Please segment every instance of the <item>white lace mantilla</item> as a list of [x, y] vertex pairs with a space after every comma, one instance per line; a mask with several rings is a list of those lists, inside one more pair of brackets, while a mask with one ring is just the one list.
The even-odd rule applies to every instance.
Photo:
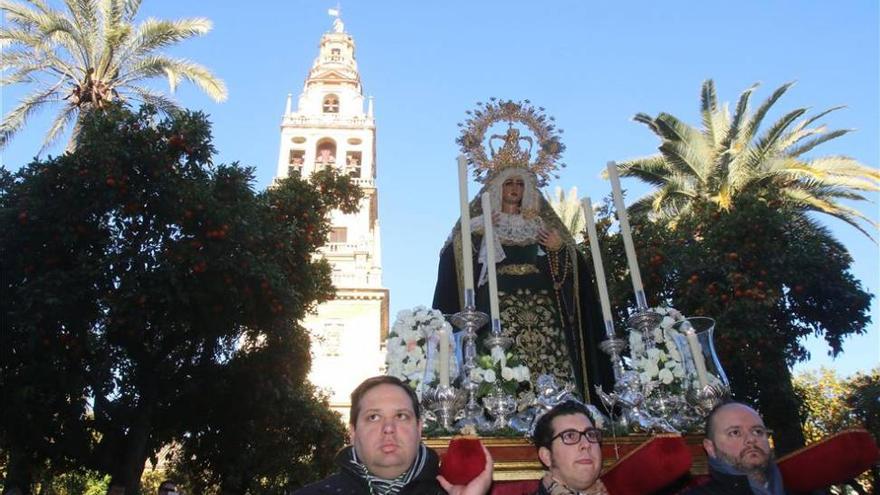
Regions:
[[[543, 228], [543, 220], [539, 217], [526, 219], [523, 215], [500, 212], [498, 221], [494, 226], [495, 260], [497, 264], [503, 261], [506, 257], [503, 247], [504, 244], [525, 245], [537, 242], [539, 229]], [[487, 254], [486, 249], [486, 239], [484, 235], [479, 252], [478, 261], [481, 265], [481, 269], [478, 286], [481, 286], [487, 282], [488, 269], [486, 261]], [[482, 232], [484, 228], [482, 215], [471, 219], [471, 227], [473, 232]], [[539, 247], [539, 256], [544, 253]]]

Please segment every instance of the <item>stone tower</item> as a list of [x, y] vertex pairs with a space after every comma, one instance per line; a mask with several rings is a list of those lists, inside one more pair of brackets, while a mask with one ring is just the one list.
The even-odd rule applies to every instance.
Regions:
[[331, 406], [347, 420], [351, 391], [365, 378], [380, 374], [384, 363], [380, 348], [387, 334], [389, 297], [388, 290], [382, 286], [382, 276], [376, 177], [375, 124], [371, 99], [364, 112], [365, 100], [355, 57], [355, 43], [336, 12], [330, 12], [335, 17], [331, 31], [322, 35], [318, 54], [306, 78], [303, 91], [299, 96], [296, 110], [292, 110], [292, 95], [288, 95], [286, 107], [281, 126], [280, 152], [276, 177], [299, 176], [304, 178], [326, 167], [334, 167], [363, 189], [365, 195], [357, 214], [332, 213], [332, 230], [328, 242], [320, 252], [333, 267], [332, 279], [337, 291], [334, 299], [321, 305], [303, 323], [311, 333], [313, 361], [309, 380], [330, 393]]

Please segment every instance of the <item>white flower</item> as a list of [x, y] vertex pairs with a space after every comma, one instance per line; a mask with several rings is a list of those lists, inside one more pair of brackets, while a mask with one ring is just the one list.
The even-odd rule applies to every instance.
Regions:
[[502, 366], [506, 366], [506, 358], [503, 348], [496, 346], [491, 349], [491, 355], [493, 363], [494, 364], [501, 362]]
[[662, 330], [658, 327], [655, 327], [652, 332], [652, 335], [655, 341], [655, 342], [659, 342], [663, 341], [664, 337]]
[[651, 375], [646, 372], [642, 372], [641, 374], [640, 372], [640, 379], [643, 384], [647, 384], [651, 381], [652, 377]]
[[650, 378], [657, 376], [659, 372], [659, 368], [657, 362], [649, 359], [642, 359], [642, 367], [645, 373], [647, 373]]
[[483, 371], [483, 378], [485, 382], [489, 383], [493, 383], [496, 381], [496, 377], [495, 372], [491, 369], [487, 369]]
[[661, 351], [655, 347], [647, 350], [647, 355], [649, 359], [655, 363], [659, 360], [661, 355]]
[[482, 372], [480, 368], [473, 368], [470, 373], [470, 377], [471, 381], [475, 383], [479, 383], [483, 381], [483, 376]]
[[669, 369], [665, 369], [659, 371], [658, 377], [660, 381], [664, 384], [671, 384], [674, 379], [673, 373]]
[[655, 313], [662, 315], [666, 315], [668, 311], [668, 308], [664, 306], [660, 306], [658, 307], [650, 309]]
[[679, 365], [678, 365], [673, 368], [672, 372], [675, 377], [680, 379], [684, 378], [685, 374], [684, 369]]
[[660, 323], [660, 327], [664, 329], [666, 329], [670, 328], [675, 324], [675, 320], [669, 316], [664, 316]]
[[680, 320], [684, 319], [683, 315], [677, 310], [674, 308], [669, 308], [668, 315], [675, 319], [676, 320]]
[[530, 372], [529, 368], [525, 365], [521, 365], [514, 368], [515, 375], [517, 382], [527, 382], [530, 378]]
[[508, 381], [512, 380], [515, 378], [515, 374], [513, 369], [508, 367], [502, 367], [501, 374], [503, 380]]
[[671, 360], [666, 360], [664, 363], [664, 369], [672, 369], [678, 365], [675, 361]]
[[400, 321], [404, 320], [408, 318], [411, 318], [413, 314], [411, 310], [406, 310], [406, 309], [398, 312], [397, 316], [397, 320]]

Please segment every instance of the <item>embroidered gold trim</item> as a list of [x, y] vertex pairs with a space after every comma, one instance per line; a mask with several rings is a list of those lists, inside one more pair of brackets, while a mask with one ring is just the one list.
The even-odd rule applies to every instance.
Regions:
[[503, 275], [520, 276], [540, 273], [539, 269], [535, 266], [531, 264], [512, 264], [508, 265], [504, 265], [498, 268], [497, 273]]

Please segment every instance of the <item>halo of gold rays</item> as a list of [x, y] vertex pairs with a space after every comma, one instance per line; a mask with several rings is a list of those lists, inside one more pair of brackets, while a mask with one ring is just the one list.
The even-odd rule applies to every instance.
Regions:
[[[477, 102], [477, 109], [465, 111], [469, 118], [463, 123], [457, 124], [463, 131], [456, 141], [473, 169], [474, 177], [477, 181], [484, 183], [499, 170], [513, 166], [527, 168], [537, 175], [539, 187], [545, 187], [551, 178], [560, 178], [556, 173], [557, 168], [566, 167], [564, 163], [557, 163], [565, 149], [565, 145], [560, 141], [560, 136], [564, 131], [556, 127], [554, 118], [544, 114], [544, 107], [534, 107], [528, 99], [520, 101], [502, 100], [492, 97], [487, 103]], [[527, 164], [517, 163], [499, 163], [487, 155], [483, 144], [486, 132], [492, 125], [499, 122], [518, 122], [528, 127], [536, 139], [538, 146], [537, 158]]]

